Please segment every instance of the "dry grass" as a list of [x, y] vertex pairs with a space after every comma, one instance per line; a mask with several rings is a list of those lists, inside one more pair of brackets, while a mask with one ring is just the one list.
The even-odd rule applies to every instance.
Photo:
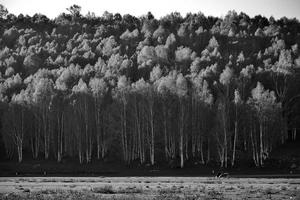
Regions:
[[300, 179], [242, 179], [232, 178], [219, 180], [221, 179], [194, 177], [102, 177], [86, 178], [82, 177], [78, 178], [65, 178], [61, 177], [53, 178], [32, 178], [1, 178], [0, 185], [0, 199], [9, 199], [7, 200], [17, 199], [47, 200], [54, 199], [85, 199], [92, 200], [96, 199], [113, 200], [125, 200], [130, 199], [137, 200], [141, 199], [158, 200], [177, 200], [186, 199], [190, 200], [205, 199], [278, 199], [300, 199], [300, 185], [296, 184], [300, 182]]

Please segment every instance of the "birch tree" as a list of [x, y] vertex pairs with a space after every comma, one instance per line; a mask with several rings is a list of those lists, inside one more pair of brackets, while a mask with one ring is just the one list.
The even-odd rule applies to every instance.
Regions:
[[94, 108], [95, 116], [96, 128], [97, 148], [97, 157], [98, 159], [102, 158], [103, 159], [107, 151], [107, 142], [105, 136], [107, 134], [109, 134], [105, 132], [105, 126], [108, 126], [102, 123], [105, 121], [103, 120], [105, 109], [104, 102], [104, 98], [107, 93], [109, 88], [104, 79], [96, 78], [92, 78], [89, 83], [89, 86], [93, 96], [94, 100]]
[[79, 83], [73, 87], [72, 90], [74, 97], [73, 104], [75, 113], [77, 116], [77, 121], [74, 121], [77, 123], [79, 136], [78, 141], [79, 148], [78, 149], [80, 163], [84, 162], [83, 161], [84, 156], [84, 152], [85, 150], [85, 155], [86, 161], [87, 163], [91, 162], [92, 150], [93, 143], [92, 138], [92, 133], [90, 129], [90, 118], [89, 111], [90, 113], [89, 104], [90, 106], [89, 99], [89, 90], [86, 83], [81, 79], [77, 82]]
[[51, 114], [50, 105], [53, 97], [54, 91], [53, 92], [54, 86], [54, 85], [53, 81], [47, 78], [36, 79], [33, 83], [34, 91], [32, 95], [33, 97], [33, 101], [38, 110], [39, 114], [40, 115], [43, 129], [42, 130], [43, 134], [44, 146], [44, 155], [45, 159], [49, 159], [50, 148], [51, 130], [52, 132]]
[[[178, 74], [176, 81], [176, 93], [179, 99], [179, 114], [179, 136], [180, 134], [179, 143], [180, 162], [180, 167], [183, 168], [184, 166], [184, 145], [185, 127], [186, 108], [185, 102], [187, 95], [188, 85], [187, 87], [187, 82], [184, 76], [180, 73], [181, 74]], [[186, 145], [188, 145], [187, 142]]]
[[233, 70], [228, 66], [226, 66], [222, 73], [221, 72], [219, 80], [221, 85], [218, 88], [220, 101], [219, 106], [220, 115], [221, 125], [223, 132], [223, 136], [222, 153], [220, 154], [221, 160], [221, 167], [227, 167], [228, 165], [228, 141], [229, 133], [228, 135], [229, 125], [229, 117], [230, 95], [231, 83], [233, 79], [234, 73], [233, 75]]
[[130, 83], [126, 76], [120, 76], [118, 80], [117, 87], [115, 93], [115, 99], [116, 97], [121, 104], [122, 108], [122, 109], [120, 113], [121, 115], [121, 141], [123, 153], [123, 158], [126, 163], [129, 164], [129, 152], [128, 141], [127, 122], [127, 110], [128, 102], [130, 87]]
[[265, 90], [263, 86], [260, 82], [258, 82], [256, 88], [253, 89], [251, 94], [252, 94], [251, 98], [248, 100], [248, 104], [250, 104], [253, 108], [255, 112], [258, 119], [259, 125], [259, 158], [258, 162], [259, 166], [263, 166], [264, 162], [264, 161], [269, 153], [269, 148], [271, 147], [267, 145], [266, 142], [265, 133], [266, 135], [265, 128], [266, 124], [270, 119], [275, 112], [280, 108], [280, 103], [277, 103], [277, 100], [274, 91]]
[[234, 131], [234, 135], [233, 148], [231, 164], [232, 168], [234, 166], [236, 158], [236, 144], [238, 140], [237, 141], [238, 133], [238, 121], [239, 123], [238, 116], [238, 111], [239, 107], [242, 102], [240, 94], [238, 90], [235, 90], [234, 93], [234, 100], [233, 100], [235, 107], [235, 114]]

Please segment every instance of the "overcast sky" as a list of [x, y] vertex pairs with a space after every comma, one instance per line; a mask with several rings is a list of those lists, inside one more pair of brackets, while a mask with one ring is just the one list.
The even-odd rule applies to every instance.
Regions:
[[277, 19], [285, 16], [289, 18], [295, 18], [300, 19], [300, 0], [0, 0], [0, 3], [6, 7], [10, 13], [13, 13], [17, 15], [21, 13], [32, 15], [36, 13], [41, 13], [46, 15], [50, 18], [54, 18], [63, 12], [67, 12], [66, 8], [74, 4], [80, 5], [82, 8], [82, 14], [85, 14], [89, 11], [94, 12], [96, 15], [101, 16], [105, 10], [113, 13], [128, 14], [139, 16], [145, 14], [150, 10], [156, 18], [159, 18], [174, 11], [180, 12], [183, 16], [188, 12], [196, 13], [200, 11], [207, 16], [210, 15], [218, 17], [224, 16], [228, 10], [236, 10], [238, 13], [242, 11], [246, 13], [252, 17], [259, 14], [263, 15], [267, 17], [273, 16]]

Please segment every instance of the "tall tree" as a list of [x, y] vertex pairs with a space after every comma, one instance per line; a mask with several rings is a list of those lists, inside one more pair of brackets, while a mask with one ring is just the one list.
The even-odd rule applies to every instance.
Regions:
[[273, 91], [265, 90], [263, 86], [260, 82], [258, 82], [256, 87], [252, 91], [252, 97], [248, 100], [248, 104], [249, 104], [254, 107], [253, 108], [258, 118], [259, 124], [259, 158], [258, 162], [259, 166], [263, 166], [264, 162], [264, 159], [266, 159], [269, 153], [269, 148], [271, 147], [266, 144], [265, 131], [265, 127], [267, 122], [271, 119], [272, 119], [272, 115], [277, 112], [280, 107], [280, 103], [277, 103], [275, 94]]
[[176, 93], [179, 99], [179, 117], [180, 115], [179, 124], [179, 137], [180, 135], [179, 142], [180, 161], [180, 165], [182, 169], [184, 166], [184, 141], [185, 127], [186, 109], [186, 104], [185, 106], [187, 94], [188, 90], [187, 81], [184, 76], [180, 73], [181, 74], [178, 74], [176, 81]]
[[38, 114], [41, 118], [42, 126], [43, 128], [42, 133], [43, 131], [44, 147], [44, 155], [45, 159], [49, 159], [50, 147], [50, 143], [52, 131], [53, 129], [51, 119], [51, 115], [50, 104], [51, 104], [54, 93], [54, 85], [53, 81], [47, 78], [42, 78], [36, 80], [32, 83], [34, 88], [33, 94], [32, 95], [33, 101], [38, 110]]
[[[108, 112], [105, 109], [105, 104], [104, 99], [107, 94], [108, 90], [108, 86], [104, 79], [96, 78], [92, 78], [89, 83], [89, 86], [93, 96], [94, 100], [94, 108], [95, 116], [96, 128], [97, 148], [97, 157], [98, 159], [102, 158], [103, 159], [107, 151], [108, 146], [105, 136], [108, 133], [104, 132], [106, 131], [105, 125], [106, 127], [108, 125], [103, 124], [104, 120], [104, 112]], [[101, 157], [100, 155], [101, 152]]]

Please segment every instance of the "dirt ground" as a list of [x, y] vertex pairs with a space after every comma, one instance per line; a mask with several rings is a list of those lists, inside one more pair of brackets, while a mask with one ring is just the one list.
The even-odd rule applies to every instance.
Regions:
[[252, 199], [300, 199], [300, 178], [295, 178], [291, 179], [285, 178], [227, 178], [197, 177], [0, 177], [0, 198], [3, 199], [91, 199], [153, 199], [157, 200], [162, 199]]

